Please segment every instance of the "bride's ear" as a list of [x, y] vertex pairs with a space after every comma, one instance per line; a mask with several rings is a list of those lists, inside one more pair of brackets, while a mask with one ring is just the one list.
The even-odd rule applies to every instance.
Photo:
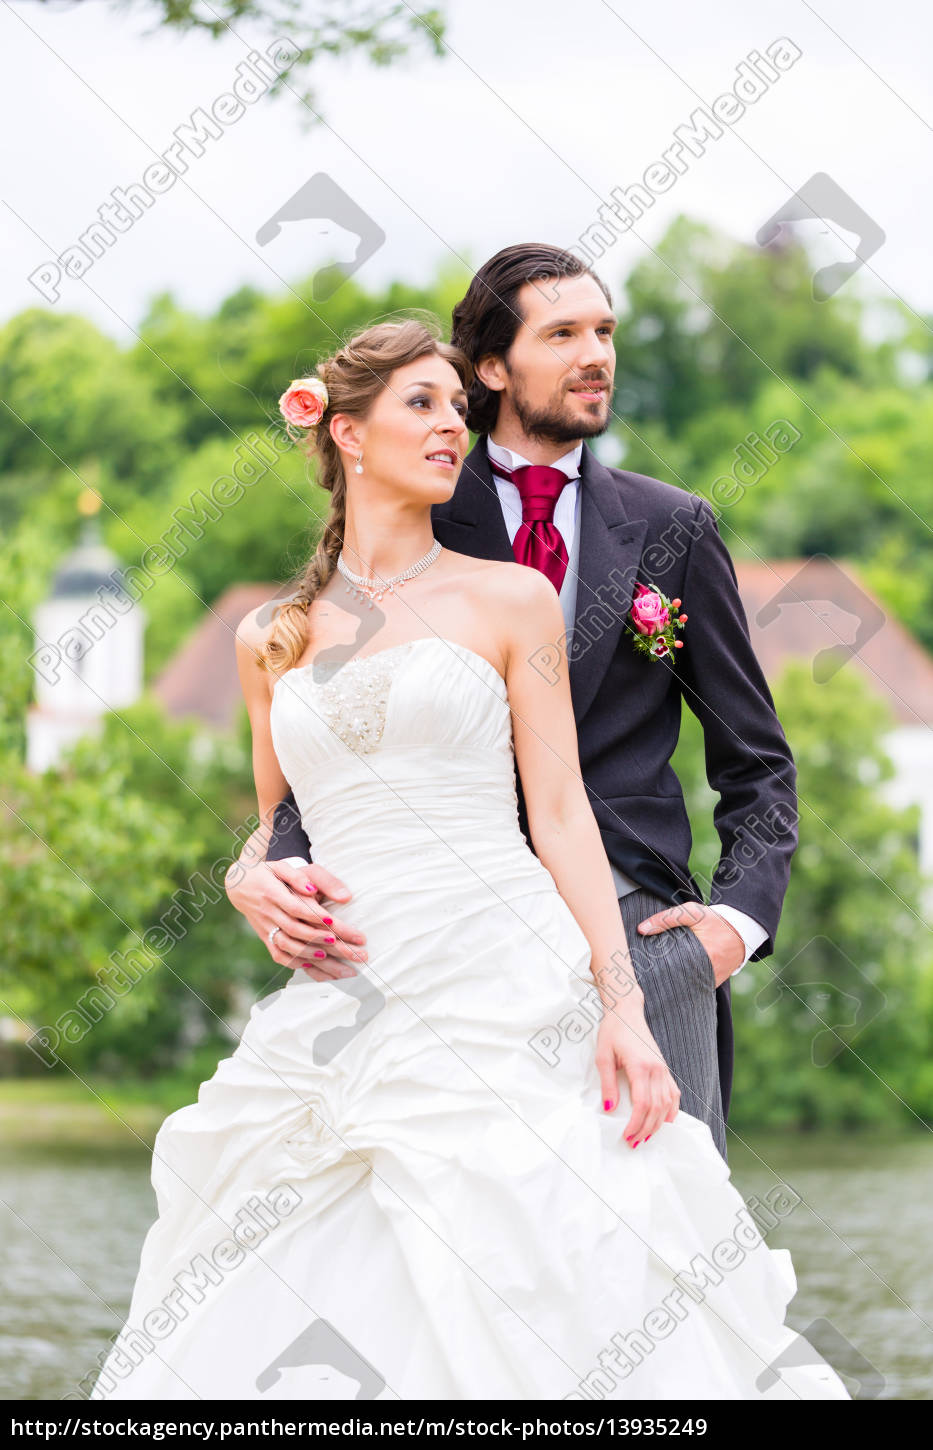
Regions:
[[363, 444], [359, 421], [350, 417], [346, 414], [337, 413], [329, 422], [329, 431], [337, 447], [344, 453], [352, 454], [354, 458], [362, 451]]

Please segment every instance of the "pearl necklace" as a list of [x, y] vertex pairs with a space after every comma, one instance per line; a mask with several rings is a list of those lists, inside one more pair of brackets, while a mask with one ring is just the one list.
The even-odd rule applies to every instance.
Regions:
[[380, 581], [354, 574], [344, 563], [342, 550], [337, 560], [337, 568], [347, 581], [345, 592], [355, 594], [358, 600], [368, 597], [368, 607], [372, 609], [374, 597], [377, 602], [381, 601], [385, 592], [394, 593], [396, 585], [402, 586], [404, 582], [427, 569], [437, 558], [441, 549], [441, 543], [435, 539], [433, 546], [421, 559], [401, 573], [386, 581]]

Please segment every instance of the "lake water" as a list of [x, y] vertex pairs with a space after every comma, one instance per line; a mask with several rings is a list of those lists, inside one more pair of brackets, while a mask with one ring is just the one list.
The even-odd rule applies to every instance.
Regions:
[[[834, 1137], [755, 1139], [729, 1147], [733, 1176], [744, 1198], [767, 1203], [782, 1180], [801, 1201], [766, 1234], [769, 1246], [790, 1248], [800, 1285], [788, 1318], [845, 1377], [851, 1393], [862, 1398], [933, 1399], [933, 1287], [929, 1273], [930, 1205], [933, 1200], [933, 1136], [893, 1142], [842, 1133]], [[147, 1153], [96, 1148], [17, 1149], [3, 1151], [0, 1191], [3, 1324], [0, 1342], [0, 1397], [60, 1400], [96, 1370], [97, 1356], [124, 1320], [144, 1234], [155, 1214]]]

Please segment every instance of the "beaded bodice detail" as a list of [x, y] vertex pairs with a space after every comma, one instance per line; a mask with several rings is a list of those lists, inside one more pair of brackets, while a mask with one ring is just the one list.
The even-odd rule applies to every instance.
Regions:
[[313, 663], [306, 667], [313, 677], [315, 706], [325, 724], [355, 754], [366, 754], [378, 748], [384, 732], [388, 700], [393, 678], [399, 663], [411, 650], [414, 641], [407, 641], [397, 646], [355, 659], [326, 665]]

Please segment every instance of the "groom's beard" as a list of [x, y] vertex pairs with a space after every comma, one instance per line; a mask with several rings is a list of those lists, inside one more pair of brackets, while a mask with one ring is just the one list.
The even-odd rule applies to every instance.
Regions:
[[[510, 371], [506, 361], [506, 368], [512, 383], [510, 402], [525, 435], [532, 439], [554, 444], [573, 443], [582, 438], [599, 436], [607, 430], [611, 414], [611, 393], [607, 393], [606, 401], [588, 417], [573, 413], [565, 401], [566, 391], [560, 391], [543, 407], [537, 408], [528, 403], [518, 376]], [[611, 390], [611, 381], [604, 372], [596, 376], [573, 378], [574, 384], [587, 383], [605, 383]]]

